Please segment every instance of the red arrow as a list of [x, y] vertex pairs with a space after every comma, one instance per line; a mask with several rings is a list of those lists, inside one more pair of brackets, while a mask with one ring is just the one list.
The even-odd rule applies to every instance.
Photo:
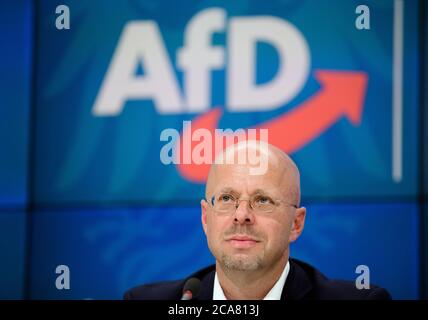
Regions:
[[[354, 125], [359, 125], [361, 118], [368, 79], [368, 75], [362, 72], [327, 71], [317, 70], [315, 76], [321, 84], [321, 89], [301, 105], [278, 117], [254, 127], [256, 129], [268, 129], [269, 142], [289, 154], [298, 150], [320, 135], [345, 115]], [[197, 129], [203, 128], [209, 130], [212, 140], [209, 146], [214, 156], [215, 132], [222, 112], [220, 108], [215, 108], [192, 120], [190, 132], [186, 128], [180, 137], [181, 142], [184, 135], [188, 140]], [[204, 183], [208, 174], [210, 164], [195, 164], [192, 159], [187, 165], [180, 161], [177, 167], [181, 175], [189, 181]], [[196, 141], [191, 141], [185, 151], [192, 150], [199, 144], [206, 142]], [[184, 148], [181, 143], [176, 145], [180, 147], [180, 155], [183, 155]]]

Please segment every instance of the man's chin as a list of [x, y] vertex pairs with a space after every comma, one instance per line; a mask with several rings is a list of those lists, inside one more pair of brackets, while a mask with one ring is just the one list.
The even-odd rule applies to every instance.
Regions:
[[229, 270], [244, 271], [254, 271], [260, 269], [262, 266], [261, 260], [257, 257], [251, 257], [247, 254], [238, 253], [233, 255], [223, 256], [221, 260], [223, 267]]

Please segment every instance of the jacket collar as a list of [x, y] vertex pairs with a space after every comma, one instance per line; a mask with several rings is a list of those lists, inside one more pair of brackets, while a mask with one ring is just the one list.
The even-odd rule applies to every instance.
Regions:
[[[281, 300], [297, 300], [304, 299], [308, 294], [311, 291], [312, 287], [310, 280], [305, 272], [295, 259], [289, 259], [290, 265], [290, 270], [281, 295]], [[193, 275], [201, 280], [201, 288], [197, 300], [212, 300], [213, 298], [214, 281], [215, 273], [215, 264], [200, 271]]]
[[308, 295], [312, 288], [311, 282], [305, 271], [303, 269], [298, 263], [295, 259], [289, 259], [290, 263], [290, 271], [284, 286], [281, 297], [281, 300], [299, 300], [304, 299]]

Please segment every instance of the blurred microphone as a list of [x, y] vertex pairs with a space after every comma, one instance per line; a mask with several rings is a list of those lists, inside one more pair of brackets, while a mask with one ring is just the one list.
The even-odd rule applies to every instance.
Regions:
[[183, 294], [181, 298], [181, 300], [190, 300], [194, 298], [199, 294], [200, 286], [200, 280], [196, 278], [191, 278], [187, 280], [183, 288]]

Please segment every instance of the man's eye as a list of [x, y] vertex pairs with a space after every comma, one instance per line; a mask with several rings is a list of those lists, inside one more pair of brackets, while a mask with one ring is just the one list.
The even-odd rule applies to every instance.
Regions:
[[273, 203], [271, 199], [268, 197], [262, 196], [260, 196], [256, 198], [256, 202], [260, 204], [268, 204]]
[[219, 197], [219, 201], [224, 202], [229, 202], [234, 200], [234, 198], [230, 195], [224, 194], [226, 195], [222, 195]]

